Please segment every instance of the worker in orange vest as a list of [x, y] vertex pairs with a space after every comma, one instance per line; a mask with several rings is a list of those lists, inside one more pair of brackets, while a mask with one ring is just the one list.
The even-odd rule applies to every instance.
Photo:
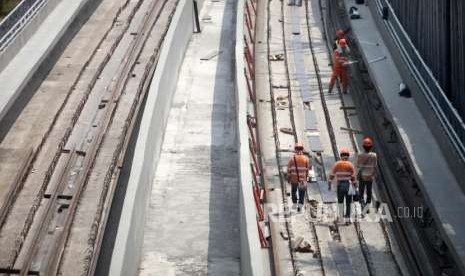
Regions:
[[[374, 145], [373, 140], [369, 137], [364, 137], [362, 145], [365, 151], [357, 156], [357, 178], [359, 183], [360, 189], [360, 202], [363, 208], [366, 204], [370, 204], [372, 199], [372, 184], [376, 175], [377, 159], [377, 154], [372, 151]], [[366, 202], [364, 194], [366, 188]]]
[[297, 210], [299, 213], [304, 204], [305, 193], [306, 193], [308, 173], [311, 166], [309, 159], [303, 154], [304, 148], [301, 143], [296, 143], [294, 148], [295, 152], [293, 156], [289, 158], [287, 169], [287, 179], [291, 186], [291, 196], [294, 207], [297, 203], [297, 194], [298, 196], [298, 205]]
[[347, 93], [348, 83], [348, 77], [347, 66], [349, 62], [349, 58], [350, 50], [347, 44], [346, 39], [340, 39], [338, 48], [333, 52], [333, 71], [329, 85], [328, 93], [332, 93], [333, 88], [337, 78], [339, 77], [340, 81], [341, 81], [343, 93]]
[[[337, 49], [339, 46], [339, 41], [342, 39], [346, 39], [345, 36], [350, 30], [350, 28], [349, 28], [345, 30], [346, 31], [340, 29], [336, 31], [336, 37], [333, 44], [333, 51]], [[346, 41], [347, 43], [347, 40]]]
[[[351, 210], [352, 196], [349, 196], [349, 191], [350, 185], [354, 185], [354, 189], [356, 187], [355, 178], [355, 169], [352, 163], [348, 160], [350, 155], [348, 149], [343, 148], [340, 152], [340, 156], [341, 160], [337, 161], [334, 165], [330, 174], [328, 184], [328, 190], [331, 190], [332, 186], [332, 181], [336, 178], [337, 192], [337, 198], [339, 206], [339, 218], [343, 212], [344, 207], [343, 206], [344, 200], [345, 198], [346, 206], [345, 218], [350, 218]], [[350, 220], [346, 222], [350, 224]]]

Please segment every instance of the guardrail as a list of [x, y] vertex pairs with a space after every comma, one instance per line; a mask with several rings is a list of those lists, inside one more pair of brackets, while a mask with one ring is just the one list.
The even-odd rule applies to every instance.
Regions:
[[49, 0], [22, 0], [8, 16], [1, 21], [0, 26], [0, 52], [3, 52], [4, 50], [11, 42], [17, 35], [31, 20], [46, 3]]
[[465, 162], [465, 125], [462, 119], [447, 97], [430, 70], [413, 44], [410, 38], [397, 17], [393, 8], [387, 0], [375, 0], [377, 12], [382, 16], [384, 7], [388, 8], [389, 12], [388, 17], [384, 21], [389, 33], [398, 47], [406, 64], [412, 73], [421, 90], [424, 94], [428, 102], [440, 121], [444, 130], [463, 162]]

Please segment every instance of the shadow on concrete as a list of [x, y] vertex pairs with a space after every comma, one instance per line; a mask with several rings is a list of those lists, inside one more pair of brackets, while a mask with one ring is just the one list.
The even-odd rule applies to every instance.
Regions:
[[[240, 254], [239, 187], [238, 147], [236, 123], [236, 116], [234, 80], [235, 64], [234, 54], [235, 48], [235, 20], [237, 1], [225, 0], [224, 11], [219, 49], [222, 51], [218, 57], [216, 70], [212, 112], [211, 131], [211, 179], [209, 217], [208, 260], [207, 275], [240, 275]], [[218, 5], [213, 2], [208, 5]]]
[[115, 243], [122, 210], [130, 175], [130, 173], [134, 159], [135, 148], [140, 128], [141, 121], [148, 94], [147, 92], [145, 98], [144, 98], [136, 118], [136, 122], [134, 126], [133, 132], [131, 135], [122, 168], [116, 187], [113, 198], [108, 219], [103, 238], [101, 248], [99, 253], [97, 266], [95, 271], [95, 275], [109, 275], [109, 271]]

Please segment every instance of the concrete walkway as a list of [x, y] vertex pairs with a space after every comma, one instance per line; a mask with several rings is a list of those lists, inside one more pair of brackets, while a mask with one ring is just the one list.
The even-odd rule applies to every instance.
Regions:
[[[413, 99], [407, 99], [399, 96], [397, 92], [399, 85], [402, 81], [402, 77], [395, 65], [391, 55], [377, 28], [373, 17], [367, 6], [357, 5], [362, 19], [350, 21], [353, 33], [357, 37], [359, 46], [362, 51], [365, 61], [371, 61], [383, 56], [387, 56], [383, 61], [369, 63], [370, 76], [376, 86], [380, 96], [391, 115], [403, 143], [408, 153], [419, 180], [421, 189], [433, 210], [434, 217], [442, 226], [442, 235], [449, 247], [455, 248], [454, 256], [461, 270], [465, 272], [465, 240], [462, 235], [465, 225], [465, 216], [463, 216], [463, 208], [465, 204], [465, 196], [460, 188], [458, 181], [454, 176], [448, 166], [447, 161], [425, 120]], [[345, 0], [346, 7], [353, 5], [353, 0]], [[372, 46], [376, 42], [380, 46]]]
[[206, 1], [200, 17], [208, 20], [201, 20], [202, 33], [194, 36], [188, 48], [181, 72], [165, 135], [162, 151], [147, 212], [141, 264], [139, 270], [139, 275], [240, 275], [239, 200], [237, 148], [235, 121], [234, 58], [235, 0]]

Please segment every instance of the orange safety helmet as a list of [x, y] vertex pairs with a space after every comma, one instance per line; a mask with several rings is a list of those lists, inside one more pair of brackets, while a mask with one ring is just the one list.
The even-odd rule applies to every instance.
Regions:
[[363, 140], [363, 147], [373, 147], [373, 140], [369, 137], [365, 137]]
[[341, 148], [340, 151], [340, 156], [350, 156], [350, 153], [348, 149], [346, 148]]
[[304, 147], [302, 143], [296, 143], [294, 147], [295, 150], [298, 151], [303, 151], [304, 149]]
[[345, 32], [344, 31], [339, 29], [339, 30], [336, 31], [336, 37], [340, 39], [343, 39], [345, 35]]
[[347, 47], [347, 43], [346, 39], [343, 38], [339, 40], [339, 46], [343, 48]]

